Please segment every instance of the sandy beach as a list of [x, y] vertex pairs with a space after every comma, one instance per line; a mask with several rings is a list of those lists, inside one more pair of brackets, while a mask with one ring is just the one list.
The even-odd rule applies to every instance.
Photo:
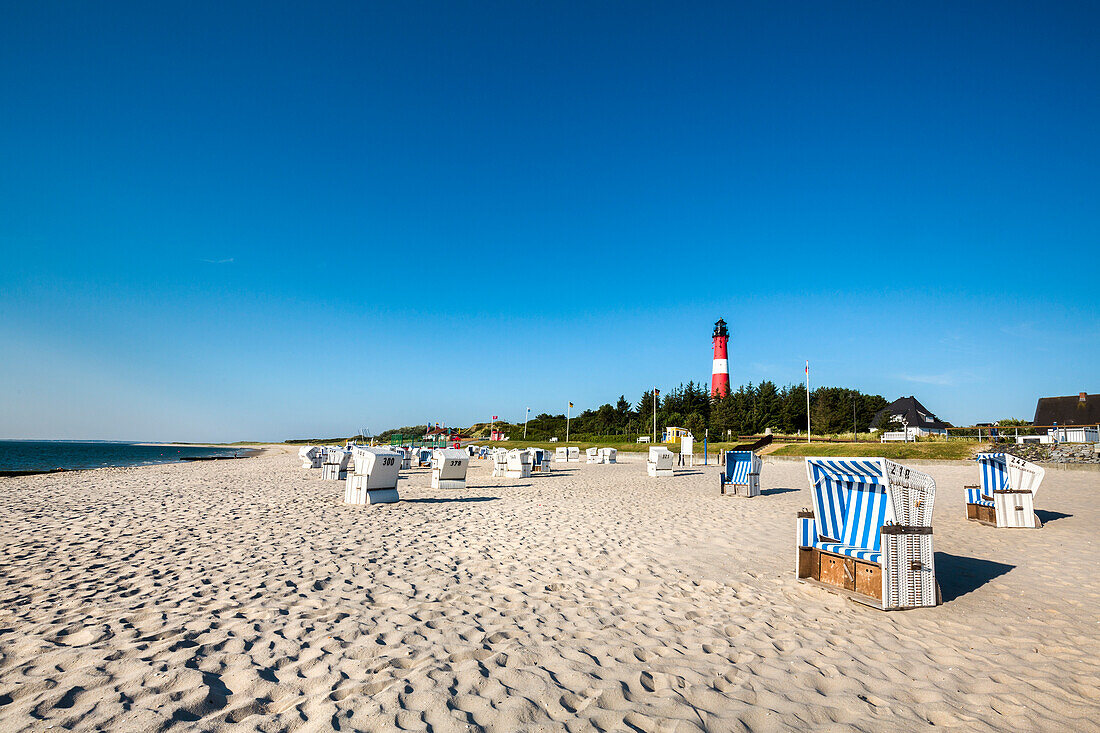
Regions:
[[639, 730], [643, 731], [924, 730], [931, 725], [970, 731], [1100, 730], [1100, 472], [1050, 470], [1036, 502], [1047, 527], [1039, 531], [1000, 530], [965, 522], [962, 485], [978, 480], [974, 464], [927, 465], [938, 484], [934, 539], [943, 606], [887, 614], [795, 581], [795, 512], [811, 503], [802, 460], [766, 460], [760, 498], [719, 497], [716, 466], [683, 469], [671, 480], [646, 477], [642, 455], [622, 455], [620, 465], [556, 465], [553, 474], [520, 480], [493, 479], [488, 461], [473, 461], [465, 491], [432, 491], [427, 468], [402, 473], [399, 504], [361, 507], [342, 504], [343, 485], [302, 469], [289, 448], [251, 458], [0, 479], [0, 730], [168, 730]]

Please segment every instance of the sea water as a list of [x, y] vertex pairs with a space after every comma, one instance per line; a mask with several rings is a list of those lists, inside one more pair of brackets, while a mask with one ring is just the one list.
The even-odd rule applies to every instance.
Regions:
[[84, 469], [111, 466], [136, 466], [175, 462], [185, 458], [248, 455], [248, 449], [225, 447], [211, 447], [176, 445], [151, 445], [123, 442], [83, 441], [18, 441], [0, 440], [0, 471], [46, 471], [56, 469]]

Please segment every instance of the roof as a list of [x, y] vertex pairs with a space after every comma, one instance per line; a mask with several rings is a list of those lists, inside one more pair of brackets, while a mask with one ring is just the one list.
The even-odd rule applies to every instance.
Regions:
[[897, 415], [904, 419], [908, 427], [942, 430], [952, 426], [949, 423], [942, 421], [922, 404], [913, 396], [899, 398], [889, 405], [876, 413], [872, 419], [871, 425], [877, 425], [881, 417], [885, 414]]
[[1033, 424], [1040, 426], [1050, 426], [1056, 423], [1060, 426], [1069, 425], [1086, 425], [1100, 423], [1100, 394], [1086, 394], [1083, 401], [1080, 395], [1038, 398]]

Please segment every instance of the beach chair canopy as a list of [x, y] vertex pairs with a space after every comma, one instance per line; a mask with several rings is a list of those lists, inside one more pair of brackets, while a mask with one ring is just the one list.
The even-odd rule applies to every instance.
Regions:
[[726, 451], [725, 475], [726, 483], [741, 484], [748, 484], [750, 474], [759, 474], [762, 462], [760, 458], [751, 451]]
[[355, 475], [370, 477], [365, 488], [372, 490], [379, 488], [396, 488], [402, 455], [399, 451], [378, 447], [356, 446], [354, 450]]
[[994, 507], [994, 491], [1015, 490], [1029, 490], [1034, 498], [1046, 472], [1042, 467], [1010, 454], [1000, 453], [980, 453], [974, 456], [979, 465], [980, 487], [977, 489], [967, 488], [967, 503]]
[[453, 449], [436, 449], [433, 454], [432, 461], [432, 469], [440, 474], [438, 478], [442, 480], [457, 480], [465, 478], [469, 463], [469, 456], [465, 450]]
[[818, 540], [815, 544], [822, 550], [877, 563], [882, 561], [881, 528], [888, 524], [930, 527], [934, 494], [934, 483], [929, 476], [881, 458], [806, 458], [806, 465], [813, 498], [815, 527]]

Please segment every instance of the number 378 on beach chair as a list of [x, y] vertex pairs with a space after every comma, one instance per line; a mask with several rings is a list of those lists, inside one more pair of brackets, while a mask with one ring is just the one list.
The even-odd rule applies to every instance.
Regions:
[[931, 524], [936, 482], [928, 475], [883, 458], [806, 458], [806, 465], [813, 501], [813, 512], [799, 512], [797, 522], [797, 578], [846, 593], [852, 599], [883, 610], [936, 606], [940, 596], [935, 575]]
[[1043, 480], [1046, 471], [1041, 467], [1010, 454], [1000, 453], [980, 453], [975, 458], [979, 465], [980, 486], [965, 486], [967, 518], [1001, 528], [1041, 528], [1042, 524], [1034, 512], [1034, 496]]

